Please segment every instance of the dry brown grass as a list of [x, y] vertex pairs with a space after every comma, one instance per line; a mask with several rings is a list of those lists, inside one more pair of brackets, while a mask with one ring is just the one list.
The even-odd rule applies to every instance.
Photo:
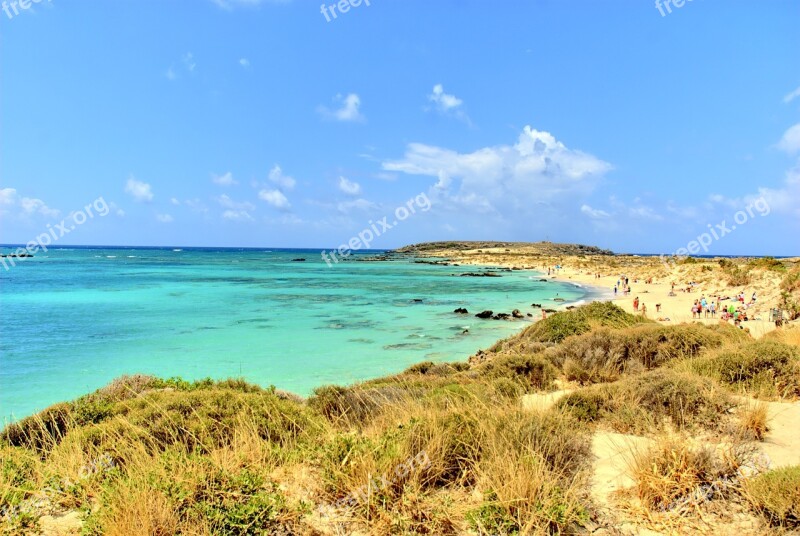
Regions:
[[742, 438], [750, 440], [762, 441], [766, 432], [769, 430], [768, 425], [768, 406], [762, 402], [754, 402], [741, 409], [739, 414], [738, 431]]

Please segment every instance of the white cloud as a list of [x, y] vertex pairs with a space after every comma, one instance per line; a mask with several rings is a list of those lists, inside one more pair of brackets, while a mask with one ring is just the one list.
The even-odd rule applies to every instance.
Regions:
[[125, 192], [134, 198], [135, 201], [140, 202], [149, 202], [153, 200], [154, 196], [152, 192], [150, 184], [137, 180], [132, 177], [128, 179], [125, 188]]
[[365, 120], [365, 117], [360, 113], [361, 99], [356, 93], [351, 93], [346, 96], [339, 94], [334, 97], [334, 102], [341, 104], [338, 108], [332, 110], [321, 105], [317, 110], [326, 118], [344, 122], [360, 122]]
[[233, 221], [245, 222], [254, 221], [251, 215], [247, 211], [243, 210], [225, 210], [222, 215], [223, 218], [228, 220]]
[[240, 58], [238, 61], [239, 65], [245, 69], [247, 69], [251, 66], [249, 59], [245, 58]]
[[798, 88], [788, 94], [783, 98], [783, 102], [787, 104], [791, 102], [796, 98], [800, 97], [800, 87], [798, 87]]
[[649, 220], [660, 221], [664, 219], [663, 216], [659, 215], [653, 208], [646, 206], [639, 206], [635, 207], [630, 207], [628, 211], [629, 214], [632, 218]]
[[435, 84], [432, 94], [428, 96], [428, 99], [435, 104], [437, 109], [443, 112], [447, 112], [459, 107], [463, 104], [463, 101], [454, 95], [445, 93], [442, 84]]
[[124, 217], [126, 213], [125, 212], [124, 210], [119, 207], [116, 203], [110, 201], [109, 206], [110, 210], [114, 212], [118, 217]]
[[355, 196], [359, 195], [361, 192], [361, 186], [357, 183], [349, 180], [342, 176], [339, 179], [338, 188], [344, 193], [348, 195]]
[[371, 210], [375, 210], [379, 208], [377, 204], [362, 198], [351, 200], [338, 203], [337, 208], [340, 212], [344, 213], [348, 213], [354, 210], [367, 211]]
[[256, 208], [252, 203], [246, 202], [237, 202], [232, 199], [227, 195], [223, 194], [216, 199], [219, 204], [224, 208], [239, 211], [252, 211]]
[[433, 88], [432, 93], [428, 96], [428, 100], [434, 103], [435, 110], [441, 114], [451, 116], [470, 124], [472, 123], [469, 118], [461, 108], [463, 101], [454, 95], [445, 93], [442, 84], [436, 84]]
[[169, 214], [157, 214], [156, 217], [157, 221], [161, 222], [162, 223], [170, 223], [174, 221], [174, 218]]
[[800, 152], [800, 123], [798, 123], [789, 128], [784, 134], [778, 145], [779, 149], [783, 150], [789, 154]]
[[593, 219], [602, 219], [609, 218], [610, 214], [603, 210], [593, 208], [587, 204], [583, 204], [580, 209], [580, 211], [588, 216]]
[[275, 208], [282, 210], [288, 210], [291, 206], [288, 199], [281, 191], [277, 190], [262, 189], [259, 193], [259, 198]]
[[19, 205], [27, 215], [32, 215], [38, 213], [51, 218], [57, 217], [60, 213], [60, 211], [48, 207], [45, 202], [37, 198], [32, 198], [24, 197], [19, 200]]
[[196, 68], [197, 64], [192, 53], [188, 52], [182, 56], [181, 60], [185, 67], [189, 72], [194, 72]]
[[575, 197], [588, 194], [595, 188], [600, 177], [613, 168], [610, 164], [581, 151], [568, 148], [551, 134], [526, 126], [515, 145], [502, 145], [482, 148], [470, 153], [460, 153], [449, 149], [417, 143], [410, 144], [403, 159], [383, 162], [383, 170], [432, 177], [438, 179], [431, 189], [431, 195], [448, 207], [492, 212], [501, 207], [503, 213], [527, 213], [537, 204], [547, 203], [554, 199], [570, 199], [573, 203]]
[[270, 171], [268, 177], [271, 182], [277, 185], [281, 188], [285, 190], [291, 190], [295, 187], [296, 181], [292, 176], [284, 175], [280, 166], [276, 164]]
[[222, 186], [228, 186], [237, 185], [238, 183], [233, 177], [232, 172], [228, 172], [223, 175], [219, 176], [215, 175], [212, 176], [212, 182], [217, 185]]
[[16, 202], [17, 190], [13, 188], [4, 188], [0, 190], [0, 205], [14, 205]]
[[394, 173], [379, 172], [373, 175], [374, 178], [385, 181], [395, 181], [398, 177], [398, 175]]
[[173, 197], [173, 198], [170, 199], [170, 202], [172, 205], [179, 206], [181, 205], [181, 203], [178, 199]]
[[165, 76], [168, 80], [173, 81], [177, 79], [177, 75], [173, 68], [171, 67], [166, 70], [165, 75]]
[[[19, 197], [18, 191], [14, 188], [8, 188], [0, 189], [0, 207], [17, 207], [21, 209], [22, 216], [28, 217], [39, 214], [49, 218], [54, 218], [60, 216], [60, 211], [49, 207], [43, 200], [37, 198], [23, 197]], [[5, 209], [0, 208], [3, 214], [7, 213]]]

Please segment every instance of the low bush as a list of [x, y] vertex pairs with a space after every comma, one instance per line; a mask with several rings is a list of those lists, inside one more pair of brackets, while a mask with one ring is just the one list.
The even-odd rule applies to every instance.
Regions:
[[558, 371], [542, 353], [534, 355], [505, 355], [499, 356], [482, 365], [479, 369], [479, 373], [489, 378], [507, 378], [520, 384], [526, 390], [541, 390], [549, 388], [554, 380], [558, 377]]
[[572, 310], [556, 313], [536, 323], [525, 330], [520, 336], [521, 340], [531, 340], [544, 343], [559, 343], [570, 336], [583, 334], [595, 327], [602, 327], [621, 328], [649, 322], [641, 316], [630, 314], [611, 302], [594, 302], [576, 308]]
[[748, 499], [754, 510], [764, 516], [771, 524], [797, 530], [800, 526], [800, 466], [792, 466], [770, 471], [744, 481], [742, 487], [744, 496]]
[[617, 431], [628, 433], [642, 433], [664, 428], [666, 422], [679, 429], [689, 429], [697, 426], [714, 429], [720, 426], [720, 416], [733, 406], [729, 396], [707, 379], [663, 369], [659, 369], [646, 373], [626, 378], [613, 383], [582, 388], [562, 398], [556, 405], [573, 417], [584, 422], [604, 421]]
[[555, 365], [561, 367], [567, 378], [583, 384], [614, 381], [627, 372], [638, 372], [652, 369], [679, 358], [698, 356], [704, 349], [720, 347], [732, 335], [697, 324], [675, 326], [643, 325], [621, 330], [599, 328], [585, 334], [569, 337], [552, 351], [547, 354]]
[[681, 363], [678, 367], [712, 378], [724, 384], [734, 387], [743, 392], [759, 397], [786, 397], [793, 398], [800, 397], [800, 348], [774, 340], [761, 340], [744, 345], [723, 349], [717, 352]]

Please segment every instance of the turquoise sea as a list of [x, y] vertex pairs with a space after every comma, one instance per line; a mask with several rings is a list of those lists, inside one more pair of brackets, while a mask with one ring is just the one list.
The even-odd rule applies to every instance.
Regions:
[[[50, 250], [7, 270], [0, 268], [0, 421], [22, 418], [53, 403], [86, 394], [122, 374], [145, 373], [166, 377], [178, 375], [187, 379], [241, 377], [253, 382], [307, 395], [317, 386], [332, 383], [344, 384], [400, 371], [417, 361], [458, 361], [527, 325], [528, 321], [483, 321], [472, 316], [481, 309], [508, 312], [515, 308], [541, 316], [531, 303], [557, 308], [571, 302], [591, 299], [590, 290], [569, 284], [539, 281], [541, 274], [525, 271], [506, 272], [500, 277], [461, 277], [457, 274], [482, 270], [475, 267], [436, 266], [407, 260], [386, 262], [349, 262], [327, 267], [317, 250], [299, 250], [63, 248]], [[457, 306], [469, 309], [470, 316], [453, 314]], [[291, 262], [296, 258], [306, 258], [307, 262]], [[567, 302], [553, 302], [557, 295]]]

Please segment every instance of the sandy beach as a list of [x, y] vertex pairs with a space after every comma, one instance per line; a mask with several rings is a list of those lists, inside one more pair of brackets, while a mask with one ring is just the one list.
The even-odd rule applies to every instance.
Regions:
[[[694, 259], [690, 262], [664, 262], [658, 257], [645, 257], [633, 255], [583, 254], [578, 251], [565, 254], [557, 251], [558, 244], [543, 243], [539, 244], [504, 244], [500, 247], [484, 247], [472, 249], [444, 247], [427, 249], [420, 255], [444, 259], [452, 263], [482, 266], [496, 266], [514, 269], [530, 269], [539, 271], [548, 279], [578, 284], [597, 289], [626, 311], [634, 313], [634, 299], [639, 298], [639, 315], [644, 307], [646, 316], [661, 323], [671, 325], [689, 322], [700, 322], [708, 325], [722, 322], [719, 311], [715, 317], [692, 317], [692, 303], [705, 297], [709, 304], [720, 296], [720, 305], [726, 307], [732, 303], [739, 304], [736, 300], [739, 293], [744, 293], [748, 320], [741, 323], [742, 328], [750, 332], [753, 337], [759, 338], [776, 328], [774, 321], [770, 321], [770, 310], [781, 307], [781, 272], [755, 268], [748, 270], [748, 282], [739, 286], [729, 285], [727, 276], [720, 264], [720, 259]], [[616, 284], [627, 275], [631, 292], [624, 294], [620, 285], [616, 295], [612, 294]], [[733, 259], [732, 263], [745, 265], [748, 259]], [[749, 303], [755, 293], [756, 301]]]

